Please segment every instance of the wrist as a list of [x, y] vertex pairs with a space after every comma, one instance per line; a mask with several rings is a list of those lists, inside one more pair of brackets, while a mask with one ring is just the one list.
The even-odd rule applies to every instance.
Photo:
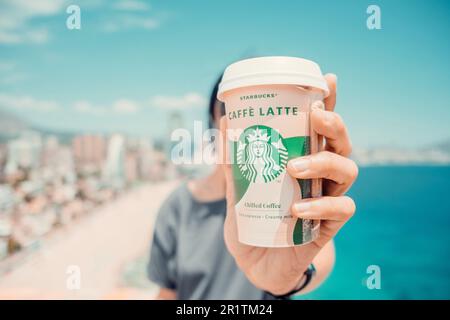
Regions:
[[265, 289], [266, 292], [274, 296], [282, 296], [286, 294], [288, 292], [295, 290], [298, 286], [299, 288], [300, 284], [304, 282], [305, 277], [303, 273], [297, 277], [289, 279], [287, 283], [285, 284], [277, 284], [276, 287], [274, 286], [270, 288]]
[[255, 279], [255, 284], [270, 294], [277, 296], [278, 295], [282, 295], [295, 289], [298, 287], [305, 273], [321, 249], [321, 247], [315, 246], [305, 246], [299, 249], [296, 253], [296, 261], [291, 263], [290, 268], [281, 273], [278, 273], [277, 279], [268, 279], [267, 275], [263, 276], [263, 279]]
[[274, 297], [278, 299], [286, 299], [295, 294], [298, 293], [307, 287], [310, 283], [312, 279], [315, 275], [316, 274], [316, 270], [313, 264], [311, 263], [302, 274], [298, 281], [294, 282], [294, 286], [290, 286], [290, 289], [285, 290], [283, 291], [279, 290], [269, 291], [271, 292], [265, 291]]

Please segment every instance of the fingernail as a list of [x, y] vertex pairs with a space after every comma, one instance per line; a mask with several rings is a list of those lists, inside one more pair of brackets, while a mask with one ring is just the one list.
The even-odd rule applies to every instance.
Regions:
[[292, 160], [291, 164], [294, 169], [300, 171], [304, 171], [308, 169], [310, 164], [310, 160], [303, 158], [298, 159]]
[[311, 208], [311, 204], [308, 200], [307, 202], [298, 202], [294, 204], [294, 209], [296, 212], [301, 213], [307, 211]]
[[311, 109], [314, 110], [324, 110], [325, 108], [324, 103], [322, 101], [318, 100], [314, 102], [313, 102], [311, 106]]
[[329, 73], [328, 76], [330, 76], [334, 78], [336, 83], [337, 83], [338, 79], [337, 75], [333, 73]]

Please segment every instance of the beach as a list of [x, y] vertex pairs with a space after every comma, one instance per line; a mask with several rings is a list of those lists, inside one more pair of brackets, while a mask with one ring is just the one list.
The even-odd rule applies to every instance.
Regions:
[[149, 248], [153, 225], [158, 208], [167, 195], [175, 186], [175, 181], [155, 184], [143, 184], [128, 191], [113, 201], [106, 204], [61, 230], [57, 230], [41, 241], [39, 247], [31, 252], [20, 253], [20, 256], [8, 258], [0, 263], [0, 299], [80, 299], [153, 298], [156, 292], [156, 286], [151, 290], [141, 290], [124, 287], [121, 281], [121, 274], [126, 264], [146, 254]]

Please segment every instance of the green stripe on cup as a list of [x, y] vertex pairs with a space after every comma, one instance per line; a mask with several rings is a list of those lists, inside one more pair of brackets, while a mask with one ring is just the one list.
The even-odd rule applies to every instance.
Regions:
[[[288, 150], [289, 154], [288, 160], [310, 154], [310, 136], [305, 136], [303, 137], [294, 137], [285, 139], [285, 143]], [[302, 244], [304, 240], [303, 229], [303, 219], [297, 219], [294, 229], [293, 234], [293, 242], [295, 245]], [[311, 198], [311, 187], [312, 183], [311, 179], [297, 179], [302, 193], [302, 198]]]

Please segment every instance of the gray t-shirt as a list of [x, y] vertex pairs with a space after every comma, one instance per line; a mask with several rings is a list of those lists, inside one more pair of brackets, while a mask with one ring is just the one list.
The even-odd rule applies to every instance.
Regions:
[[226, 249], [223, 234], [223, 226], [226, 213], [226, 199], [210, 202], [200, 202], [194, 199], [186, 184], [183, 184], [166, 199], [159, 211], [155, 226], [148, 267], [148, 275], [150, 280], [165, 288], [176, 290], [178, 299], [271, 299], [272, 297], [251, 284], [237, 266], [233, 258]]

